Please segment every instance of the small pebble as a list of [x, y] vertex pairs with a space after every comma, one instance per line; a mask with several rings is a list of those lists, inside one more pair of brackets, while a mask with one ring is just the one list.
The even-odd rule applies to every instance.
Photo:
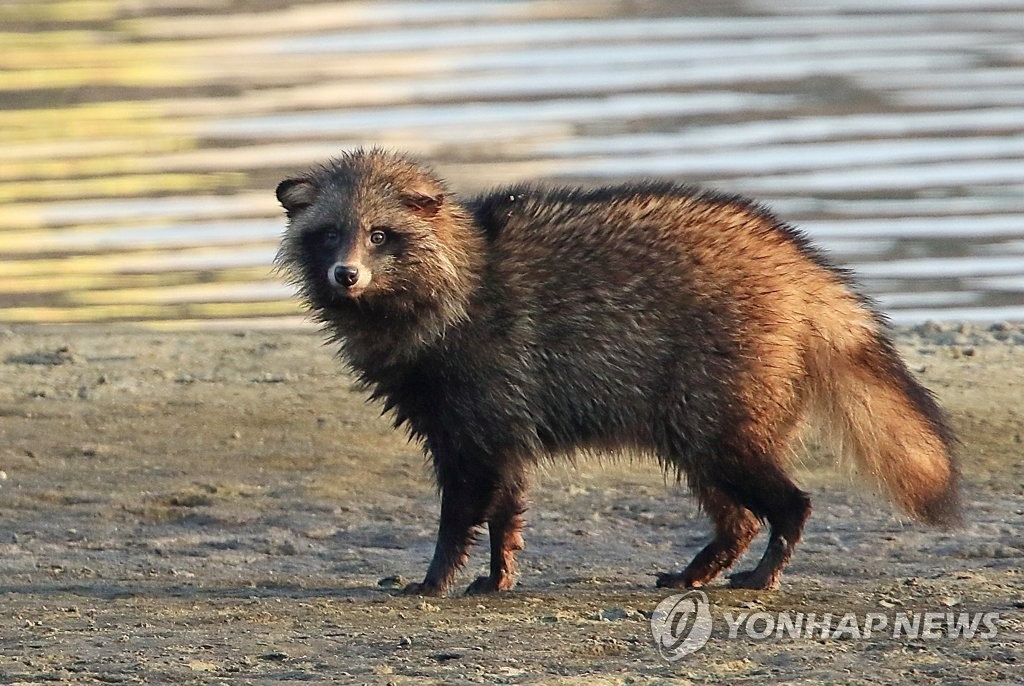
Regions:
[[393, 575], [391, 576], [384, 577], [377, 581], [378, 587], [387, 588], [403, 588], [408, 584], [408, 580], [400, 575]]
[[280, 651], [271, 651], [259, 655], [258, 658], [262, 660], [269, 661], [281, 662], [287, 660], [289, 656], [285, 653]]

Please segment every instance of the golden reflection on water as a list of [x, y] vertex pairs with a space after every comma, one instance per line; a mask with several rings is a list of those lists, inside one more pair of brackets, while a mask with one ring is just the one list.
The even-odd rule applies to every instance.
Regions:
[[[1007, 94], [1024, 83], [1011, 49], [1024, 39], [1017, 13], [965, 3], [938, 14], [898, 0], [885, 14], [838, 12], [808, 4], [769, 10], [727, 4], [682, 17], [696, 6], [603, 0], [585, 3], [509, 2], [224, 4], [68, 0], [0, 3], [0, 323], [145, 321], [154, 326], [236, 325], [292, 326], [301, 321], [299, 306], [270, 268], [282, 220], [272, 190], [277, 179], [350, 146], [384, 144], [437, 160], [458, 188], [471, 189], [533, 177], [588, 181], [610, 179], [628, 169], [757, 194], [796, 210], [786, 217], [796, 222], [938, 216], [935, 202], [949, 208], [945, 220], [964, 214], [964, 235], [876, 241], [872, 252], [858, 252], [854, 241], [834, 241], [841, 262], [974, 256], [984, 276], [988, 256], [1021, 253], [1024, 236], [971, 234], [971, 216], [1005, 217], [1023, 211], [1024, 172], [1013, 182], [1012, 160], [963, 151], [947, 165], [993, 165], [989, 180], [896, 188], [882, 178], [920, 178], [946, 150], [915, 161], [910, 136], [863, 134], [894, 151], [892, 159], [866, 167], [829, 159], [846, 140], [844, 116], [877, 115], [913, 124], [915, 102], [935, 102], [934, 111], [957, 110], [962, 133], [1017, 144], [1024, 131], [1021, 99], [995, 100], [990, 108], [957, 105], [956, 82], [972, 83], [972, 70], [990, 71]], [[1020, 307], [1020, 294], [970, 291], [972, 282], [929, 277], [913, 283], [895, 276], [868, 284], [879, 292], [894, 291], [908, 307], [925, 303]], [[837, 191], [794, 189], [794, 177], [822, 172], [838, 175]], [[711, 176], [684, 171], [689, 160], [710, 158]], [[751, 147], [780, 157], [740, 166]], [[801, 169], [785, 151], [796, 144], [810, 164]], [[765, 144], [734, 142], [737, 131]], [[960, 200], [977, 200], [979, 209], [961, 210]], [[753, 65], [760, 75], [755, 82], [744, 76]], [[864, 58], [886, 65], [860, 68]], [[936, 64], [947, 77], [933, 79]]]
[[[188, 117], [168, 117], [174, 89], [200, 85], [202, 70], [189, 69], [188, 62], [203, 63], [222, 49], [215, 41], [139, 41], [136, 34], [160, 18], [126, 18], [125, 2], [70, 2], [11, 3], [0, 6], [0, 22], [9, 29], [0, 34], [0, 92], [5, 100], [16, 105], [0, 111], [4, 141], [0, 151], [0, 275], [0, 322], [51, 323], [157, 319], [165, 320], [295, 315], [298, 307], [280, 292], [265, 302], [236, 288], [224, 298], [224, 285], [273, 282], [269, 267], [159, 269], [168, 249], [103, 251], [102, 237], [120, 222], [50, 221], [47, 210], [54, 203], [92, 200], [116, 203], [126, 198], [230, 194], [250, 185], [245, 171], [190, 169], [187, 158], [171, 165], [175, 156], [198, 151], [203, 146]], [[174, 219], [174, 215], [127, 218], [137, 231]], [[173, 252], [198, 259], [215, 251], [187, 246]], [[74, 235], [77, 250], [61, 255], [61, 244]], [[122, 271], [148, 262], [153, 273]], [[96, 247], [89, 248], [89, 235], [96, 235]], [[272, 209], [269, 200], [260, 209]]]

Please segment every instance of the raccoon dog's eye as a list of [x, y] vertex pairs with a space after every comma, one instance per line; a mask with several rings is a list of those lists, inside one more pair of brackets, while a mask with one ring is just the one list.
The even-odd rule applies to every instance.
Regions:
[[387, 237], [385, 231], [381, 230], [375, 230], [371, 232], [369, 237], [371, 244], [376, 245], [382, 245], [386, 241]]
[[322, 238], [324, 244], [329, 247], [336, 247], [340, 242], [341, 237], [339, 232], [335, 230], [328, 230], [323, 233]]

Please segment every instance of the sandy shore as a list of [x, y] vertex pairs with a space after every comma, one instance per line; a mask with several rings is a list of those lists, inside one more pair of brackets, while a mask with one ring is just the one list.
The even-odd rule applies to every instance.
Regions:
[[[936, 531], [907, 521], [833, 471], [828, 458], [809, 453], [801, 473], [816, 509], [780, 592], [758, 593], [709, 588], [715, 629], [706, 648], [673, 664], [658, 657], [646, 618], [666, 593], [653, 588], [653, 574], [683, 565], [705, 541], [707, 526], [688, 497], [651, 465], [619, 461], [542, 469], [533, 494], [520, 588], [505, 597], [433, 600], [396, 597], [383, 578], [421, 576], [431, 551], [438, 507], [423, 459], [357, 392], [317, 335], [308, 333], [147, 333], [122, 329], [0, 330], [0, 593], [0, 682], [251, 683], [328, 679], [404, 684], [423, 677], [450, 683], [659, 683], [669, 678], [693, 681], [845, 683], [1018, 682], [1024, 660], [1024, 542], [1024, 328], [927, 326], [898, 332], [898, 341], [911, 366], [947, 407], [962, 438], [968, 524], [957, 532]], [[761, 610], [832, 612], [959, 611], [1000, 613], [1000, 631], [995, 638], [728, 639], [723, 614]], [[482, 570], [487, 556], [479, 548], [458, 586]]]

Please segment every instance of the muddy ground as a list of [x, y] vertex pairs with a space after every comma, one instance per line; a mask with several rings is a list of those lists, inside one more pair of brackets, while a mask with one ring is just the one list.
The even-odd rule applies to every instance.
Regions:
[[[1024, 540], [1024, 327], [931, 327], [900, 331], [899, 343], [911, 366], [946, 404], [962, 437], [968, 524], [954, 533], [929, 529], [898, 517], [889, 505], [855, 488], [814, 453], [804, 459], [802, 481], [816, 504], [805, 538], [777, 593], [709, 588], [715, 632], [703, 650], [671, 664], [658, 657], [646, 618], [666, 593], [653, 587], [654, 573], [683, 566], [704, 542], [708, 529], [683, 488], [664, 479], [655, 466], [621, 460], [542, 468], [533, 493], [520, 587], [504, 596], [422, 600], [396, 596], [387, 577], [419, 578], [430, 556], [438, 506], [423, 458], [359, 394], [314, 333], [156, 333], [104, 328], [0, 331], [0, 682], [265, 683], [320, 680], [403, 684], [424, 679], [452, 683], [823, 683], [1020, 683], [1024, 678]], [[996, 638], [835, 638], [728, 639], [723, 612], [831, 612], [964, 611], [1001, 613]], [[483, 570], [487, 555], [479, 547], [459, 586]]]

